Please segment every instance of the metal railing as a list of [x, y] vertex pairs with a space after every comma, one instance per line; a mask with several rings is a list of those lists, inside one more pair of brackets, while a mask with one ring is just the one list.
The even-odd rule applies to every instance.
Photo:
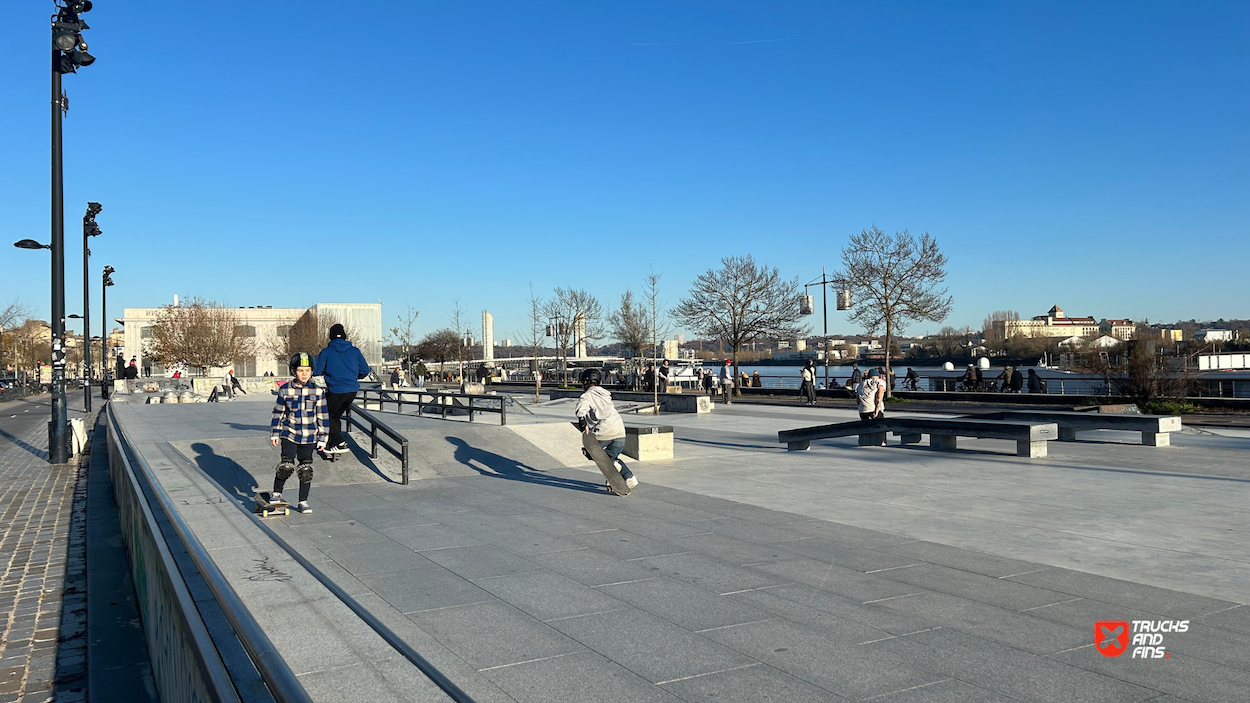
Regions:
[[[277, 703], [311, 703], [311, 699], [261, 627], [253, 617], [187, 524], [151, 468], [134, 446], [117, 420], [110, 403], [108, 407], [110, 458], [119, 460], [137, 498], [160, 555], [170, 575], [179, 574], [179, 579], [171, 579], [181, 611], [179, 615], [190, 630], [196, 657], [205, 669], [207, 681], [215, 700], [232, 702], [240, 700], [210, 637], [169, 550], [141, 483], [150, 491], [220, 608]], [[161, 691], [163, 698], [176, 692]], [[159, 650], [153, 645], [152, 652], [155, 659]], [[132, 552], [131, 559], [140, 558]], [[150, 611], [145, 616], [154, 617]]]
[[474, 420], [474, 413], [496, 413], [500, 415], [500, 425], [507, 425], [507, 401], [504, 395], [482, 395], [406, 389], [367, 389], [361, 388], [358, 396], [361, 401], [369, 403], [378, 403], [377, 410], [384, 410], [386, 404], [391, 403], [395, 404], [397, 413], [403, 414], [403, 405], [417, 406], [417, 415], [421, 416], [432, 411], [445, 418], [449, 411], [467, 410], [470, 422]]
[[[920, 376], [914, 389], [903, 375], [897, 375], [894, 390], [913, 390], [924, 392], [1008, 392], [1002, 388], [1002, 383], [993, 376], [984, 377], [979, 388], [966, 387], [958, 375], [940, 376]], [[1108, 395], [1107, 383], [1101, 378], [1049, 378], [1042, 378], [1044, 386], [1042, 393], [1065, 395]], [[748, 385], [744, 387], [771, 389], [799, 389], [801, 385], [800, 376], [778, 375], [760, 375], [760, 386]], [[849, 380], [843, 369], [841, 377], [836, 377], [831, 373], [828, 380], [833, 388], [845, 387]], [[818, 368], [817, 387], [823, 389], [824, 379]], [[1027, 378], [1022, 392], [1027, 392]]]
[[[377, 451], [379, 445], [401, 461], [401, 481], [403, 485], [408, 485], [410, 481], [409, 472], [409, 444], [407, 438], [368, 411], [353, 403], [346, 410], [343, 417], [349, 425], [345, 428], [349, 434], [351, 426], [355, 426], [370, 437], [370, 456], [375, 459], [379, 457]], [[378, 431], [397, 444], [393, 447], [379, 439]], [[357, 416], [369, 424], [368, 428]]]

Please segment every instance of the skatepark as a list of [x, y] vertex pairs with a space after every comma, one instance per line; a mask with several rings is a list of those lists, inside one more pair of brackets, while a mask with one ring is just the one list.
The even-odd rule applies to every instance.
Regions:
[[[962, 439], [956, 452], [917, 446], [860, 447], [853, 437], [814, 441], [809, 451], [788, 453], [777, 432], [855, 418], [851, 411], [736, 405], [701, 414], [625, 415], [627, 426], [672, 426], [673, 459], [629, 462], [641, 483], [628, 498], [606, 494], [599, 471], [582, 456], [570, 401], [516, 401], [503, 426], [496, 415], [429, 417], [373, 411], [408, 442], [410, 483], [401, 484], [400, 462], [352, 432], [350, 454], [315, 464], [311, 512], [261, 520], [250, 515], [254, 495], [271, 484], [278, 451], [268, 445], [270, 397], [209, 404], [144, 405], [117, 395], [110, 405], [109, 429], [115, 491], [119, 459], [154, 478], [186, 533], [169, 545], [193, 538], [207, 569], [174, 554], [221, 661], [198, 663], [201, 672], [220, 667], [242, 700], [282, 699], [275, 689], [298, 688], [311, 700], [639, 701], [1242, 700], [1250, 682], [1250, 551], [1246, 546], [1250, 491], [1250, 431], [1185, 428], [1165, 447], [1142, 446], [1134, 432], [1088, 431], [1075, 442], [1051, 442], [1046, 458], [1012, 457], [1009, 441]], [[1164, 635], [1165, 658], [1108, 657], [1094, 648], [1098, 621], [1189, 621], [1187, 632]], [[270, 648], [260, 662], [223, 621], [246, 631], [248, 617], [263, 630]]]

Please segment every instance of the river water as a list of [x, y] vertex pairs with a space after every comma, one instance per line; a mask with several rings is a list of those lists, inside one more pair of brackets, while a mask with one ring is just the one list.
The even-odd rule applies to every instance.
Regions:
[[[1107, 393], [1104, 378], [1096, 375], [1050, 369], [1034, 366], [1019, 366], [1021, 373], [1025, 375], [1026, 387], [1028, 371], [1032, 367], [1046, 383], [1048, 393], [1057, 394], [1099, 395]], [[783, 388], [799, 388], [801, 366], [774, 366], [742, 365], [739, 369], [749, 375], [759, 371], [764, 387]], [[954, 391], [954, 380], [963, 375], [967, 368], [956, 364], [955, 371], [946, 371], [940, 366], [914, 366], [921, 379], [919, 386], [920, 390], [941, 390], [944, 386]], [[845, 385], [850, 376], [851, 366], [829, 366], [828, 373], [831, 385]], [[901, 389], [904, 377], [911, 365], [896, 363], [893, 367], [896, 377], [896, 388]], [[988, 386], [1003, 370], [1001, 364], [982, 371], [983, 379]], [[817, 366], [817, 385], [823, 385], [825, 377], [824, 366]], [[718, 372], [720, 366], [705, 364], [704, 368]], [[860, 365], [864, 372], [878, 366], [865, 364]]]

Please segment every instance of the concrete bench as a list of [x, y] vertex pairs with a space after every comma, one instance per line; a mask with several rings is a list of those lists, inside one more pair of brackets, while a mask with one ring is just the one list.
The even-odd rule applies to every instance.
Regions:
[[1072, 411], [1052, 411], [1013, 410], [993, 413], [982, 413], [966, 416], [970, 418], [1033, 422], [1052, 422], [1058, 424], [1058, 440], [1063, 441], [1075, 441], [1077, 432], [1103, 429], [1141, 432], [1142, 445], [1161, 447], [1170, 445], [1170, 433], [1182, 430], [1181, 417], [1175, 416], [1128, 414], [1114, 414]]
[[624, 453], [628, 456], [640, 461], [673, 459], [673, 426], [655, 426], [653, 427], [626, 427], [626, 441]]
[[885, 444], [887, 432], [901, 437], [902, 444], [918, 443], [924, 434], [930, 435], [930, 446], [935, 449], [952, 450], [957, 448], [957, 438], [961, 436], [1016, 441], [1016, 456], [1042, 458], [1047, 455], [1046, 441], [1058, 439], [1058, 426], [1053, 422], [1040, 422], [961, 418], [925, 418], [908, 417], [853, 421], [778, 432], [778, 441], [786, 443], [789, 451], [807, 450], [812, 440], [855, 435], [859, 436], [859, 446], [879, 446]]

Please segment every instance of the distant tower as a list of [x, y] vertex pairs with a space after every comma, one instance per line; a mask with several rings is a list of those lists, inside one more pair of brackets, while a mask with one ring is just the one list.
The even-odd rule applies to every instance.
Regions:
[[482, 311], [482, 332], [483, 358], [486, 360], [494, 360], [493, 318], [492, 315], [486, 311]]
[[587, 348], [585, 336], [586, 332], [586, 322], [585, 317], [579, 314], [575, 317], [573, 334], [574, 336], [574, 358], [580, 359], [587, 357]]

